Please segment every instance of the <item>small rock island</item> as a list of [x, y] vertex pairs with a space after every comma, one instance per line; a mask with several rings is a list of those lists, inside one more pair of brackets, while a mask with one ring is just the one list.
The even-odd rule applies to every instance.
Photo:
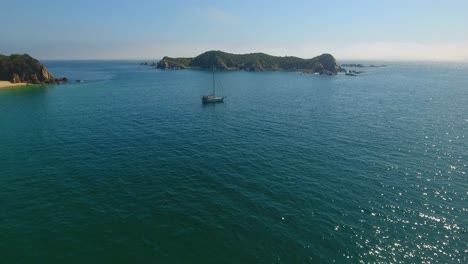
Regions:
[[[228, 53], [221, 51], [207, 51], [193, 58], [177, 58], [165, 57], [157, 63], [156, 67], [160, 69], [203, 69], [234, 70], [259, 71], [299, 71], [305, 73], [317, 73], [327, 75], [335, 75], [339, 72], [346, 71], [338, 65], [334, 57], [330, 54], [324, 54], [310, 59], [306, 59], [290, 56], [286, 56], [282, 57], [269, 55], [264, 53], [234, 54]], [[143, 63], [143, 65], [148, 65], [148, 63]]]
[[0, 53], [0, 80], [4, 81], [8, 81], [14, 84], [18, 83], [35, 84], [60, 84], [68, 81], [68, 78], [54, 78], [50, 72], [36, 59], [27, 54], [13, 54], [9, 56], [1, 55]]

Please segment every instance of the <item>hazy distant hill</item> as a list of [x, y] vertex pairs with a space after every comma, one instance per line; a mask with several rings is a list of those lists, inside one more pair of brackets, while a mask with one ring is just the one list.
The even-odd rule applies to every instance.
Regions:
[[233, 54], [220, 51], [208, 51], [193, 58], [175, 58], [165, 57], [157, 64], [157, 68], [164, 69], [181, 69], [192, 68], [209, 69], [236, 70], [259, 71], [272, 71], [279, 70], [296, 71], [315, 72], [323, 74], [334, 74], [343, 70], [336, 62], [335, 58], [329, 54], [325, 54], [309, 59], [304, 59], [296, 57], [287, 56], [283, 57], [269, 55], [264, 53], [237, 54]]

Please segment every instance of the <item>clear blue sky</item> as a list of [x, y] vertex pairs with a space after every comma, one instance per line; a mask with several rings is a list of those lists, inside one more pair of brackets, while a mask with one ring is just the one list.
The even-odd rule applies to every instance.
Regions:
[[429, 1], [411, 0], [366, 1], [362, 0], [335, 1], [331, 0], [307, 1], [230, 1], [222, 0], [210, 1], [100, 0], [82, 0], [78, 1], [56, 0], [0, 0], [1, 15], [0, 38], [0, 54], [27, 53], [41, 59], [156, 59], [165, 56], [194, 56], [204, 51], [214, 49], [237, 53], [255, 52], [260, 51], [276, 55], [291, 55], [303, 57], [310, 57], [326, 52], [331, 53], [339, 59], [398, 59], [407, 58], [417, 60], [468, 60], [468, 0]]

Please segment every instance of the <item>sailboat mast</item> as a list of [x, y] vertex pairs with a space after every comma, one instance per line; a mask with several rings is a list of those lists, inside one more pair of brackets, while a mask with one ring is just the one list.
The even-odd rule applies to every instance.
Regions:
[[213, 96], [215, 93], [215, 84], [214, 71], [214, 67], [212, 73], [213, 76], [211, 77], [213, 77], [212, 80]]

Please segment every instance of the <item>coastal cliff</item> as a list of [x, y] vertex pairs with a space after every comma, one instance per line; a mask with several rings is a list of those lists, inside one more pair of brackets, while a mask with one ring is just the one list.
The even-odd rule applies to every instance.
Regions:
[[41, 64], [38, 60], [33, 58], [27, 54], [19, 55], [21, 54], [14, 54], [9, 56], [1, 55], [0, 53], [0, 80], [10, 81], [12, 83], [20, 83], [43, 84], [58, 84], [69, 81], [67, 78], [54, 78], [51, 73], [47, 70], [45, 66]]
[[155, 66], [160, 69], [186, 69], [188, 68], [203, 69], [238, 70], [257, 71], [275, 71], [279, 70], [292, 71], [301, 71], [307, 73], [317, 73], [330, 75], [334, 75], [344, 70], [337, 63], [334, 57], [330, 54], [325, 54], [309, 59], [305, 59], [289, 56], [282, 57], [269, 55], [264, 53], [234, 54], [218, 51], [208, 51], [193, 58], [177, 58], [165, 57]]

